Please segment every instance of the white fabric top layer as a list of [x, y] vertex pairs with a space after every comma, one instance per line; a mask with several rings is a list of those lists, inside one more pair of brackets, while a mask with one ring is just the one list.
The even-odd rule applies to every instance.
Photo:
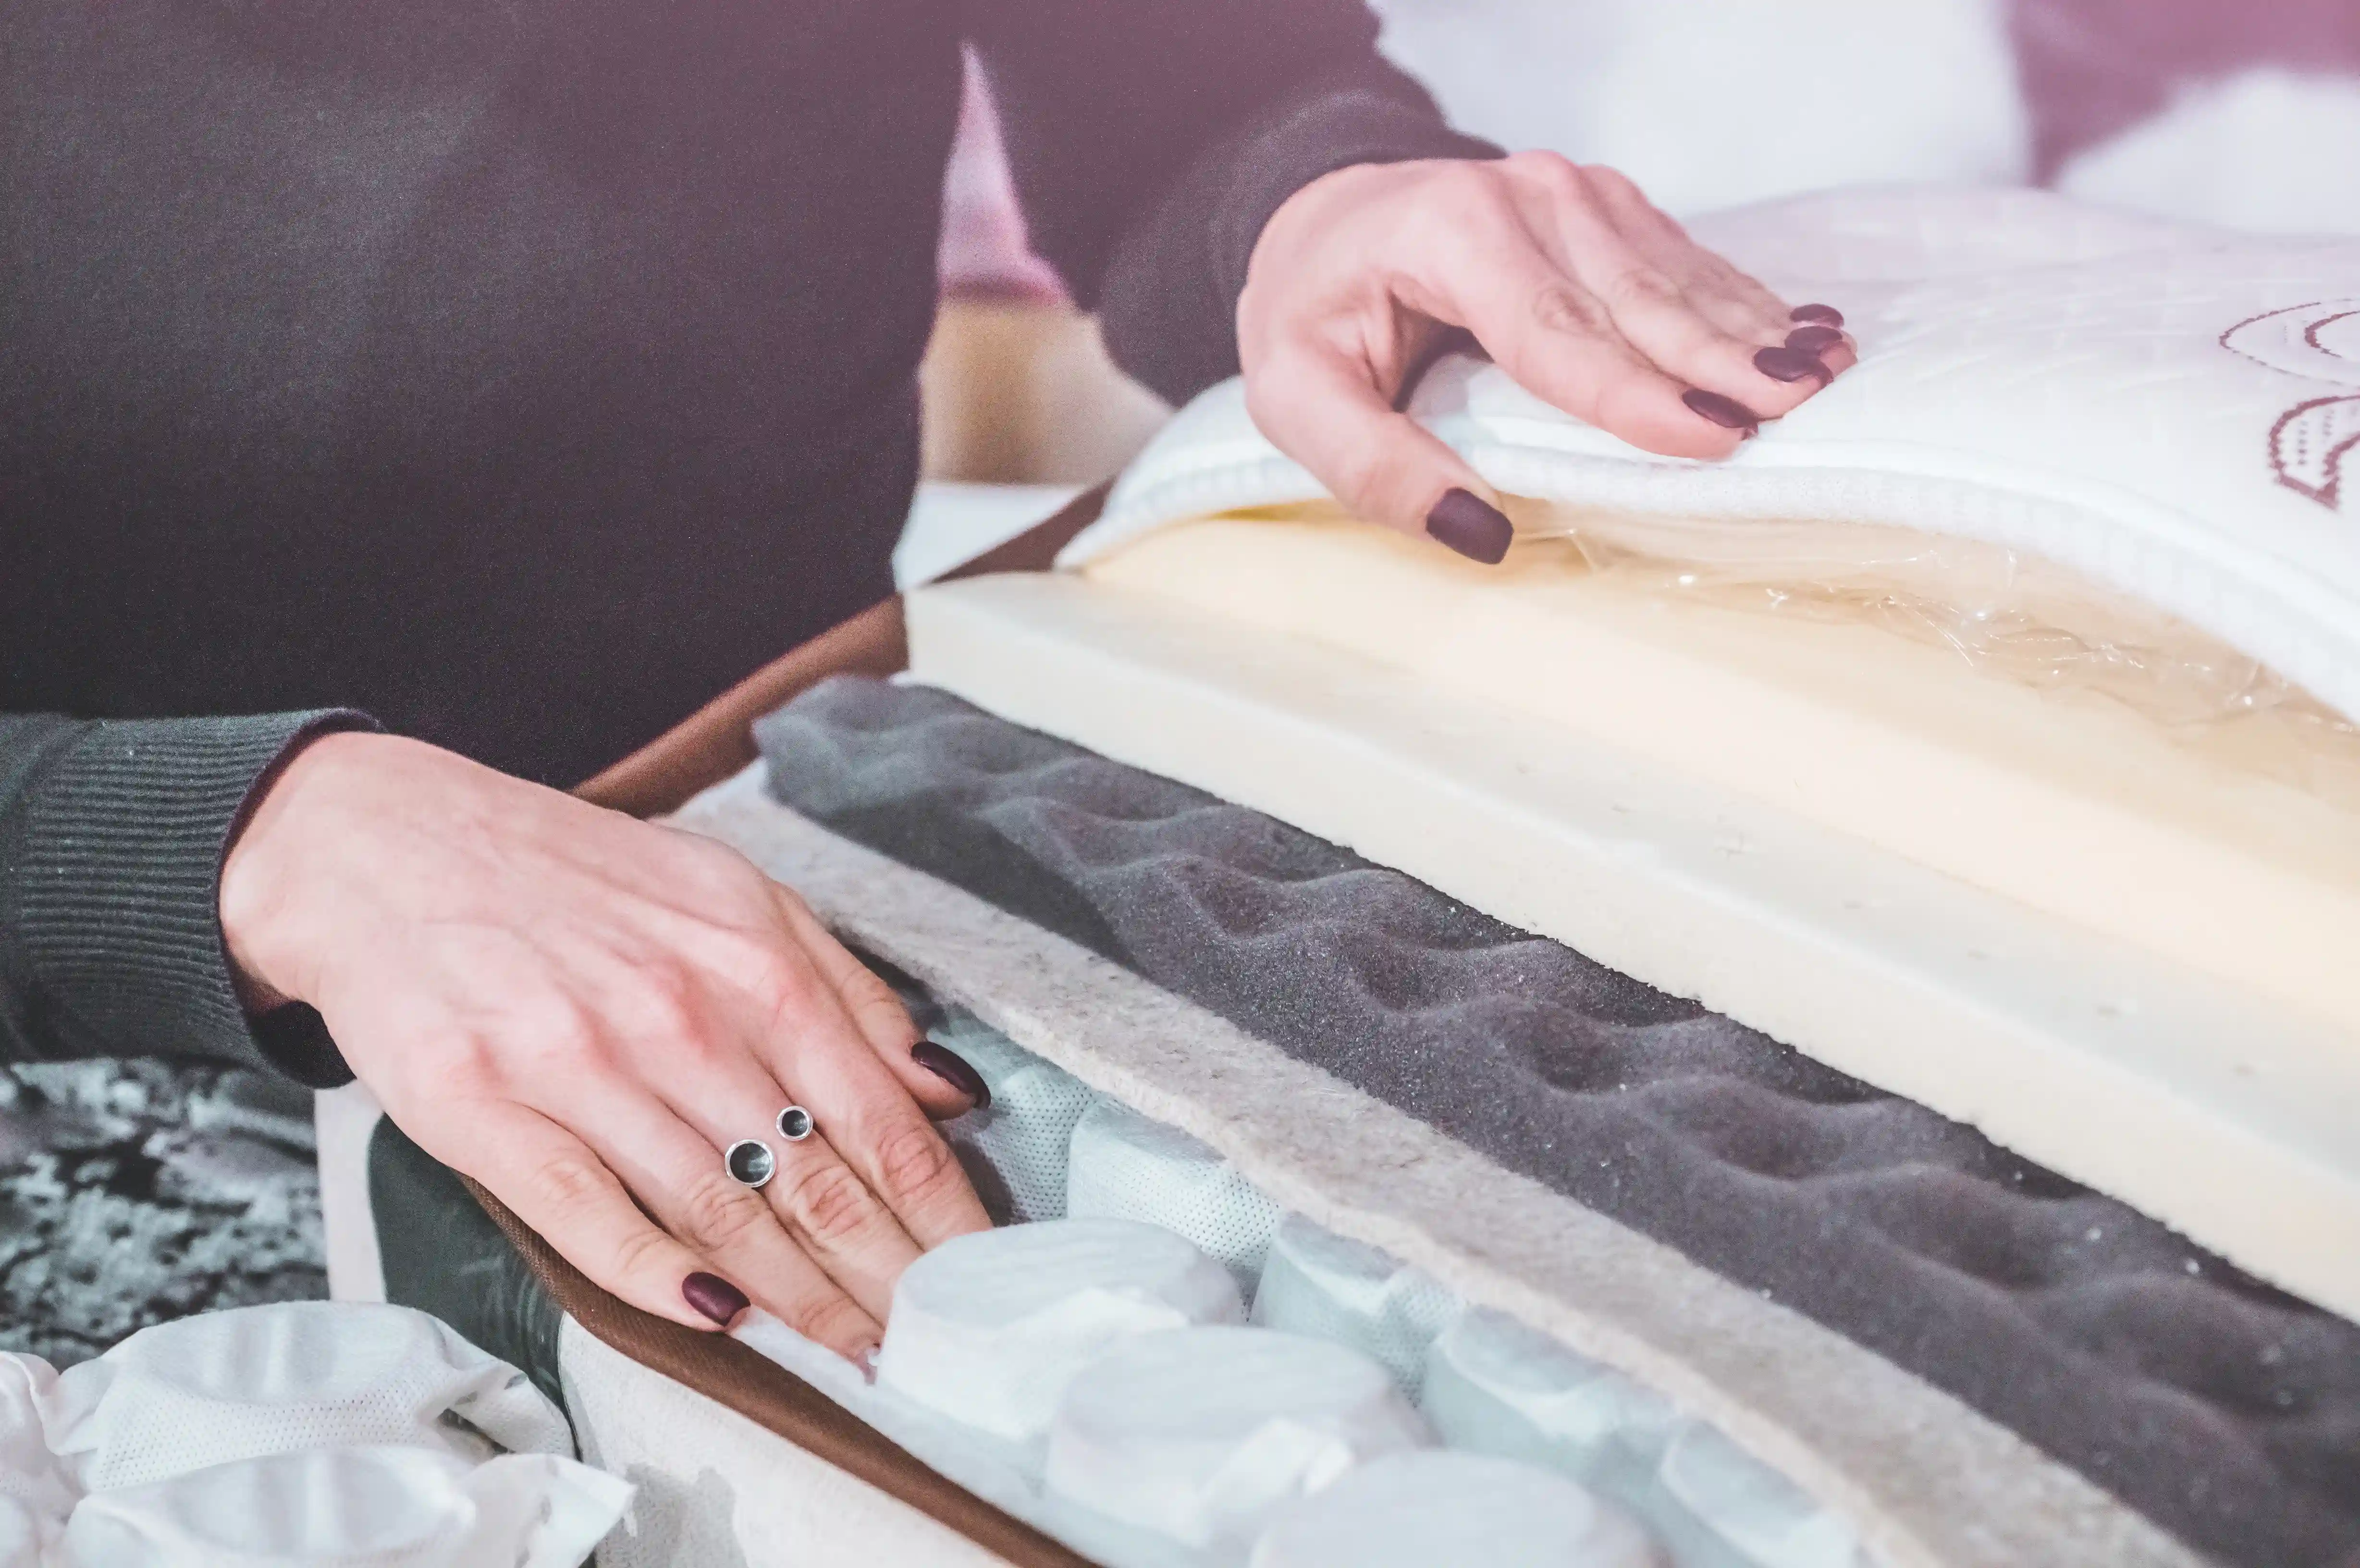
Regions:
[[[2034, 191], [1857, 191], [1780, 202], [1700, 219], [1691, 231], [1791, 300], [1836, 304], [1863, 349], [1859, 365], [1721, 463], [1665, 458], [1637, 450], [1541, 402], [1490, 364], [1454, 358], [1427, 376], [1410, 410], [1502, 491], [1548, 501], [1688, 515], [1784, 517], [1911, 527], [2039, 554], [2180, 616], [2360, 719], [2360, 241], [2265, 239], [2135, 217]], [[1189, 404], [1124, 474], [1099, 520], [1066, 547], [1059, 564], [1079, 565], [1162, 524], [1228, 510], [1321, 497], [1322, 487], [1256, 430], [1234, 380]]]

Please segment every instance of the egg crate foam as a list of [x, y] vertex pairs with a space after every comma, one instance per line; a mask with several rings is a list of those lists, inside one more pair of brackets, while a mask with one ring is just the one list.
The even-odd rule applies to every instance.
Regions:
[[2140, 1214], [2010, 1154], [1971, 1130], [1278, 822], [1011, 724], [924, 687], [836, 680], [759, 726], [776, 809], [735, 786], [688, 816], [801, 887], [828, 918], [929, 983], [974, 988], [919, 948], [930, 916], [888, 898], [873, 871], [847, 879], [793, 850], [815, 824], [1012, 914], [1043, 943], [1108, 961], [1090, 972], [1228, 1022], [1216, 1041], [1075, 1040], [987, 995], [958, 998], [1032, 1050], [1222, 1149], [1290, 1208], [1382, 1247], [1678, 1397], [1862, 1523], [1888, 1562], [2190, 1561], [2176, 1546], [2254, 1568], [2360, 1563], [2360, 1328], [2254, 1280]]

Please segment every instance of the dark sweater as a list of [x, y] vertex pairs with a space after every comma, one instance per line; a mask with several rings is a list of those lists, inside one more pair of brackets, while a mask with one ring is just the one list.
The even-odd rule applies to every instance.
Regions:
[[1425, 94], [1376, 58], [1372, 19], [1350, 0], [422, 0], [393, 8], [311, 0], [11, 0], [0, 16], [0, 713], [75, 715], [0, 718], [0, 1058], [149, 1052], [252, 1062], [265, 1054], [230, 990], [214, 908], [222, 849], [259, 780], [298, 738], [350, 708], [527, 777], [569, 786], [630, 751], [785, 648], [881, 597], [917, 463], [914, 372], [932, 323], [940, 187], [968, 38], [991, 74], [1032, 234], [1133, 375], [1175, 401], [1236, 370], [1232, 317], [1249, 252], [1270, 212], [1308, 180], [1350, 163], [1489, 151], [1444, 129]]

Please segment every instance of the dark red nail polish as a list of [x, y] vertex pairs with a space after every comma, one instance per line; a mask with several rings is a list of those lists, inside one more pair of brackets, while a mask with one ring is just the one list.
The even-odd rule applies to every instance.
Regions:
[[1841, 330], [1830, 326], [1814, 324], [1797, 328], [1785, 338], [1785, 347], [1817, 355], [1841, 342], [1843, 335]]
[[1789, 318], [1795, 321], [1822, 324], [1827, 326], [1840, 328], [1844, 324], [1844, 317], [1841, 311], [1830, 306], [1819, 303], [1809, 303], [1792, 309]]
[[1759, 350], [1754, 357], [1754, 364], [1763, 374], [1777, 381], [1789, 383], [1807, 378], [1816, 378], [1823, 384], [1832, 380], [1832, 374], [1816, 354], [1784, 347], [1767, 347]]
[[1507, 552], [1513, 537], [1513, 524], [1503, 513], [1464, 489], [1454, 488], [1447, 492], [1430, 511], [1425, 524], [1429, 536], [1459, 554], [1486, 565], [1499, 564]]
[[931, 1039], [922, 1039], [912, 1047], [912, 1059], [917, 1065], [939, 1077], [969, 1100], [976, 1110], [988, 1109], [991, 1103], [990, 1092], [987, 1083], [968, 1062]]
[[682, 1294], [691, 1306], [715, 1323], [726, 1328], [736, 1316], [747, 1310], [749, 1304], [748, 1297], [735, 1286], [716, 1275], [701, 1271], [689, 1274], [683, 1281]]
[[1683, 394], [1683, 401], [1693, 412], [1723, 428], [1743, 430], [1749, 437], [1758, 429], [1759, 418], [1743, 405], [1722, 395], [1701, 389], [1691, 388]]

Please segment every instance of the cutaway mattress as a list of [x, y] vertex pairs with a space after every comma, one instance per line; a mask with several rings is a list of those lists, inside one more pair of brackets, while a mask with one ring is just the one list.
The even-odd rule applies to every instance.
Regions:
[[[1670, 1250], [1779, 1320], [1793, 1312], [1871, 1357], [1812, 1399], [1780, 1371], [1739, 1399], [1809, 1455], [1797, 1478], [1914, 1521], [1924, 1562], [2018, 1561], [1930, 1499], [1964, 1482], [1926, 1467], [1950, 1427], [2012, 1431], [2218, 1562], [2344, 1564], [2360, 1546], [2360, 1329], [2268, 1288], [2136, 1210], [2044, 1170], [1944, 1118], [1277, 820], [1004, 721], [926, 688], [847, 681], [822, 687], [760, 726], [771, 790], [798, 815], [991, 902], [1235, 1024], [1289, 1060], [1474, 1152], [1507, 1188], [1526, 1180]], [[1172, 1085], [1207, 1139], [1264, 1138], [1284, 1107], [1225, 1107]], [[705, 822], [812, 883], [822, 880], [775, 847], [809, 828], [757, 828], [739, 806]], [[1743, 1356], [1743, 1333], [1699, 1283], [1685, 1310], [1719, 1324], [1720, 1350], [1688, 1338], [1699, 1357]], [[1872, 1454], [1829, 1437], [1882, 1411], [1897, 1422]], [[880, 906], [853, 924], [922, 943], [921, 920]], [[1298, 1143], [1339, 1137], [1310, 1088]], [[1469, 1229], [1484, 1230], [1501, 1193], [1463, 1191]], [[1927, 1405], [1867, 1370], [1878, 1359], [1934, 1392]], [[1384, 1152], [1352, 1147], [1311, 1159], [1383, 1171]], [[1259, 1087], [1238, 1062], [1193, 1065], [1246, 1093]], [[1980, 1486], [2011, 1468], [1994, 1450], [1976, 1461]], [[2003, 1488], [1977, 1507], [2038, 1508]], [[1459, 1285], [1484, 1270], [1444, 1262], [1445, 1281]], [[1664, 1323], [1640, 1331], [1679, 1342], [1685, 1328]], [[1330, 1208], [1372, 1200], [1334, 1190]], [[821, 886], [823, 908], [850, 892]]]

